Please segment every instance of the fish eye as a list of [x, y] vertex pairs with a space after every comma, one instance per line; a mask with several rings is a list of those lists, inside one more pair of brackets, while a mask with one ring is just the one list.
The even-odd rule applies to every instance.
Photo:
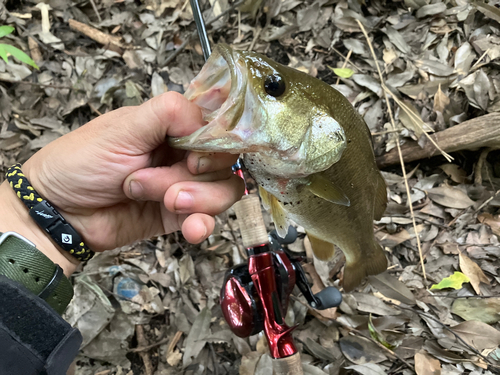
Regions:
[[265, 78], [264, 84], [264, 88], [267, 94], [274, 97], [279, 97], [285, 92], [286, 86], [284, 79], [279, 75], [275, 74], [274, 75], [270, 75]]

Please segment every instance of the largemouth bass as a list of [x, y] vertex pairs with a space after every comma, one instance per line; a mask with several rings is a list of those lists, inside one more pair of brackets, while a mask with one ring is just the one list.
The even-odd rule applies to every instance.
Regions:
[[220, 44], [215, 49], [197, 77], [191, 82], [185, 96], [200, 107], [208, 124], [189, 136], [169, 140], [171, 145], [180, 149], [208, 152], [226, 152], [243, 155], [244, 164], [257, 183], [264, 206], [269, 210], [279, 235], [285, 237], [290, 220], [305, 228], [316, 257], [322, 260], [330, 259], [334, 253], [334, 243], [344, 252], [346, 259], [343, 286], [346, 291], [353, 290], [366, 275], [378, 274], [387, 268], [387, 260], [373, 233], [373, 220], [381, 217], [387, 204], [386, 185], [376, 165], [369, 131], [364, 121], [344, 96], [327, 84], [300, 71], [281, 65], [258, 53], [232, 50], [228, 45]]

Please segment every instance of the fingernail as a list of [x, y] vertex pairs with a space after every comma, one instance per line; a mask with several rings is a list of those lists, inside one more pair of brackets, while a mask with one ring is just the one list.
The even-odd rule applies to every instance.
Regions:
[[204, 233], [200, 238], [198, 242], [199, 243], [201, 243], [206, 237], [208, 233], [208, 230], [206, 226], [204, 228]]
[[211, 166], [212, 160], [204, 156], [198, 159], [197, 170], [198, 173], [203, 173], [207, 172], [210, 168]]
[[193, 196], [189, 193], [181, 190], [178, 194], [176, 200], [174, 204], [174, 208], [177, 213], [187, 213], [188, 210], [193, 206], [194, 200]]
[[144, 194], [144, 190], [142, 184], [135, 180], [132, 180], [129, 184], [129, 191], [132, 198], [136, 200], [140, 200], [142, 199]]

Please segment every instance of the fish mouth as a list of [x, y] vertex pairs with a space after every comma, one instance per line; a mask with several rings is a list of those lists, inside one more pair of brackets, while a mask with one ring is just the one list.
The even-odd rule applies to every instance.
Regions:
[[188, 136], [169, 139], [169, 144], [176, 148], [195, 151], [203, 151], [228, 152], [238, 154], [252, 151], [247, 142], [249, 137], [245, 137], [245, 129], [236, 129], [245, 111], [245, 104], [247, 95], [248, 70], [245, 62], [240, 52], [236, 51], [224, 44], [218, 44], [198, 75], [193, 79], [184, 95], [189, 100], [198, 105], [207, 124]]

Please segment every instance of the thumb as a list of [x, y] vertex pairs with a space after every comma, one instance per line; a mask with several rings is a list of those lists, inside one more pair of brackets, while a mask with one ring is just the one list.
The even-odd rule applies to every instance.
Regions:
[[200, 108], [196, 105], [177, 92], [168, 92], [153, 98], [138, 107], [133, 111], [128, 112], [122, 124], [117, 124], [121, 129], [122, 134], [126, 134], [127, 142], [132, 147], [137, 148], [138, 153], [145, 153], [153, 150], [164, 142], [167, 136], [177, 137], [189, 135], [204, 125]]

